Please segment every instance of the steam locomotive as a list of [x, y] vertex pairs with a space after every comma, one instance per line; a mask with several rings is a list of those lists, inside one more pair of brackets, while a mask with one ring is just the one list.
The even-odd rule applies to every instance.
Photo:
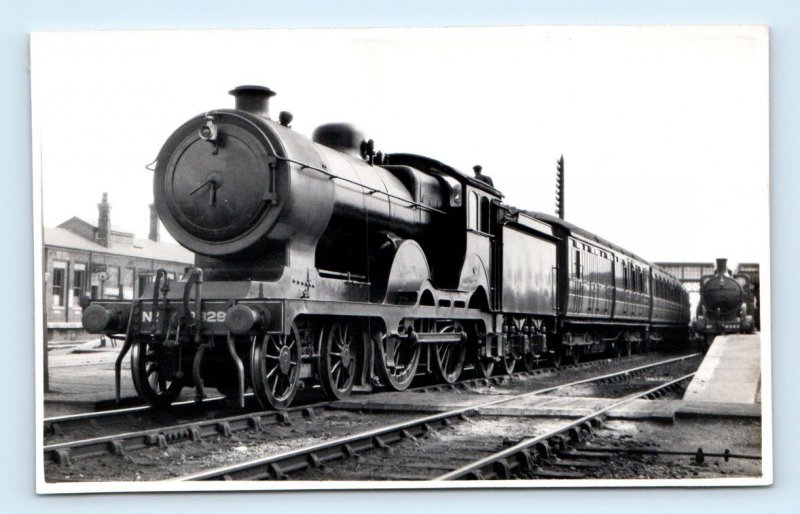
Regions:
[[329, 398], [337, 399], [378, 386], [404, 391], [418, 374], [430, 373], [451, 384], [468, 368], [480, 376], [531, 369], [541, 361], [579, 360], [592, 354], [633, 352], [663, 341], [684, 338], [689, 326], [689, 296], [672, 276], [634, 254], [554, 216], [521, 210], [503, 203], [501, 191], [430, 157], [404, 153], [383, 154], [351, 124], [326, 124], [316, 129], [311, 140], [291, 130], [292, 115], [282, 111], [277, 122], [269, 117], [270, 88], [245, 85], [232, 90], [236, 108], [208, 111], [186, 122], [169, 137], [158, 155], [154, 178], [154, 197], [159, 218], [178, 242], [196, 254], [195, 264], [180, 281], [169, 281], [162, 272], [140, 298], [128, 302], [97, 300], [83, 310], [85, 330], [125, 339], [115, 367], [118, 397], [122, 358], [130, 351], [133, 381], [139, 395], [155, 406], [173, 403], [185, 386], [193, 386], [199, 399], [211, 386], [243, 405], [244, 392], [251, 388], [263, 407], [285, 409], [300, 389], [318, 384]]
[[727, 266], [727, 259], [721, 258], [716, 260], [716, 268], [713, 274], [701, 277], [700, 294], [700, 301], [697, 307], [695, 320], [693, 324], [695, 332], [704, 337], [706, 347], [710, 346], [716, 335], [732, 333], [753, 333], [755, 329], [754, 313], [755, 307], [755, 297], [749, 276], [742, 274], [732, 275]]

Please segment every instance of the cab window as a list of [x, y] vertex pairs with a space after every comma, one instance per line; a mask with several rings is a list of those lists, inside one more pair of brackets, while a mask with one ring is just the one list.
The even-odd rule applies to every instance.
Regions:
[[479, 229], [481, 232], [488, 233], [490, 232], [490, 204], [489, 199], [485, 196], [481, 196], [480, 203], [480, 210]]
[[468, 228], [474, 230], [478, 229], [479, 212], [478, 205], [478, 198], [477, 193], [473, 192], [469, 195], [468, 206]]

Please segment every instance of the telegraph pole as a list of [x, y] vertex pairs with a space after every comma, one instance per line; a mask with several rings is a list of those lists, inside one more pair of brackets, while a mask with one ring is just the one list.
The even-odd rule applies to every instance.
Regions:
[[565, 218], [564, 213], [564, 162], [563, 154], [557, 162], [556, 177], [556, 215], [562, 220]]

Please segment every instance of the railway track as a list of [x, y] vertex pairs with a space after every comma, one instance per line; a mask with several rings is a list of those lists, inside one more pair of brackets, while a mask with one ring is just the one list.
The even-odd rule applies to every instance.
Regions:
[[[71, 480], [78, 476], [88, 461], [89, 468], [106, 467], [113, 468], [123, 462], [136, 462], [129, 460], [140, 451], [145, 451], [145, 461], [155, 451], [166, 457], [166, 452], [184, 452], [199, 455], [196, 462], [201, 462], [212, 448], [235, 448], [242, 436], [256, 443], [266, 437], [271, 441], [263, 445], [271, 453], [282, 447], [292, 447], [291, 441], [299, 439], [295, 428], [302, 432], [307, 429], [323, 432], [331, 418], [343, 433], [367, 426], [382, 415], [370, 416], [368, 412], [362, 416], [327, 402], [299, 406], [285, 411], [266, 411], [248, 412], [220, 418], [204, 419], [174, 425], [130, 431], [48, 445], [44, 447], [44, 461], [52, 466], [45, 473]], [[554, 369], [544, 369], [507, 376], [467, 380], [452, 384], [433, 384], [414, 388], [416, 392], [437, 391], [462, 391], [469, 395], [485, 390], [485, 386], [494, 384], [504, 389], [525, 387], [524, 377], [539, 375], [544, 383], [554, 383], [563, 374], [580, 369], [585, 374], [595, 368], [619, 369], [620, 365], [645, 360], [648, 356], [641, 355], [618, 359], [607, 359]], [[666, 363], [687, 360], [696, 354], [646, 364], [559, 385], [534, 392], [534, 394], [596, 381], [619, 381], [626, 376], [633, 376]], [[137, 416], [148, 409], [124, 409], [122, 413], [97, 413], [110, 417], [130, 415]], [[192, 409], [192, 402], [186, 402], [178, 408]], [[406, 413], [394, 419], [407, 419], [415, 413]], [[92, 464], [95, 458], [108, 456], [105, 461]], [[53, 464], [65, 471], [54, 473]], [[198, 449], [187, 451], [187, 444]], [[218, 400], [208, 400], [211, 406]], [[134, 414], [123, 413], [132, 410]], [[80, 466], [71, 466], [79, 462]]]
[[[492, 400], [431, 415], [419, 417], [246, 462], [205, 471], [177, 478], [182, 481], [217, 480], [279, 480], [293, 478], [316, 480], [328, 478], [334, 473], [338, 479], [365, 480], [383, 479], [408, 480], [478, 478], [494, 478], [488, 469], [498, 477], [508, 478], [517, 468], [524, 469], [526, 455], [532, 466], [535, 461], [532, 451], [545, 451], [566, 438], [581, 439], [583, 433], [597, 425], [607, 411], [644, 396], [658, 394], [663, 390], [672, 390], [692, 377], [693, 372], [626, 396], [610, 406], [575, 420], [552, 422], [542, 435], [531, 438], [521, 437], [519, 442], [511, 444], [507, 439], [498, 450], [495, 438], [477, 437], [467, 446], [462, 444], [457, 455], [446, 455], [446, 445], [433, 443], [434, 449], [418, 444], [424, 438], [434, 440], [433, 434], [443, 434], [448, 427], [467, 424], [484, 415], [487, 410], [564, 389], [594, 382], [617, 381], [685, 361], [700, 355], [691, 354], [601, 375]], [[395, 450], [396, 454], [390, 459], [379, 459], [377, 464], [365, 463], [365, 457], [379, 450]], [[392, 469], [402, 468], [402, 473], [381, 471], [382, 462], [403, 459], [401, 464], [391, 463]], [[518, 424], [520, 429], [530, 431], [530, 419]], [[351, 468], [331, 472], [331, 466], [336, 464]], [[399, 449], [409, 442], [410, 449]], [[449, 471], [443, 472], [443, 465]]]
[[[216, 436], [226, 438], [241, 432], [257, 433], [269, 426], [286, 426], [299, 419], [312, 419], [325, 412], [331, 406], [329, 401], [296, 407], [285, 411], [256, 411], [218, 418], [205, 418], [193, 421], [139, 430], [129, 430], [124, 432], [46, 445], [44, 449], [44, 461], [69, 466], [80, 460], [107, 455], [124, 456], [133, 452], [149, 448], [164, 449], [177, 443], [189, 442], [200, 443]], [[471, 379], [452, 384], [433, 384], [414, 388], [416, 392], [450, 390], [465, 391], [493, 384], [507, 384], [531, 375], [538, 375], [553, 380], [557, 375], [582, 370], [589, 370], [627, 362], [643, 361], [648, 356], [640, 355], [615, 360], [608, 359], [554, 369], [543, 369], [511, 376], [501, 376], [484, 379]], [[149, 409], [134, 408], [95, 414], [91, 415], [50, 418], [51, 430], [65, 422], [75, 424], [91, 422], [97, 419], [122, 423], [128, 415], [136, 417], [157, 412]], [[198, 416], [203, 414], [203, 405], [198, 406], [189, 401], [178, 404], [178, 409], [188, 413], [197, 408]], [[206, 400], [209, 405], [219, 405], [219, 399]], [[145, 415], [145, 421], [150, 422], [150, 418]], [[105, 428], [114, 427], [107, 424]]]
[[[56, 444], [70, 438], [76, 432], [100, 432], [116, 429], [120, 426], [132, 426], [141, 430], [158, 430], [158, 426], [150, 426], [153, 420], [171, 421], [190, 419], [201, 419], [213, 411], [228, 411], [232, 408], [222, 396], [208, 397], [201, 402], [190, 400], [173, 403], [168, 410], [144, 406], [132, 407], [45, 418], [43, 422], [43, 432], [47, 445]], [[559, 367], [545, 367], [529, 371], [518, 372], [511, 375], [466, 379], [451, 384], [443, 383], [433, 383], [411, 388], [408, 391], [425, 391], [464, 390], [474, 387], [496, 385], [517, 378], [556, 374], [596, 368], [613, 362], [639, 361], [648, 358], [648, 353], [615, 358], [589, 361], [578, 364], [563, 365]], [[256, 403], [253, 393], [246, 393], [244, 414], [261, 415], [275, 411], [265, 411]], [[323, 404], [318, 399], [304, 400], [300, 398], [298, 402], [300, 406]]]
[[[622, 399], [582, 417], [559, 426], [541, 435], [524, 439], [506, 449], [499, 451], [436, 477], [436, 481], [458, 480], [511, 479], [520, 474], [535, 476], [538, 471], [538, 463], [551, 457], [553, 449], [566, 450], [569, 442], [580, 442], [602, 424], [602, 417], [610, 411], [640, 398], [658, 394], [662, 391], [671, 389], [692, 379], [694, 372], [656, 386], [645, 391], [631, 394]], [[573, 467], [578, 466], [579, 462], [571, 462]]]

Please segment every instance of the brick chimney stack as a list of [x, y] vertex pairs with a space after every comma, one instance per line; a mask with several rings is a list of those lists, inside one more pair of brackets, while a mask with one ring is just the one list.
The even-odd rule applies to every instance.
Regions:
[[160, 240], [159, 231], [159, 221], [157, 212], [154, 204], [149, 204], [150, 214], [150, 226], [148, 238], [153, 241], [157, 242]]
[[107, 193], [104, 192], [103, 194], [101, 203], [97, 204], [99, 212], [97, 238], [97, 243], [105, 247], [109, 247], [110, 237], [110, 214], [111, 206], [107, 200]]

